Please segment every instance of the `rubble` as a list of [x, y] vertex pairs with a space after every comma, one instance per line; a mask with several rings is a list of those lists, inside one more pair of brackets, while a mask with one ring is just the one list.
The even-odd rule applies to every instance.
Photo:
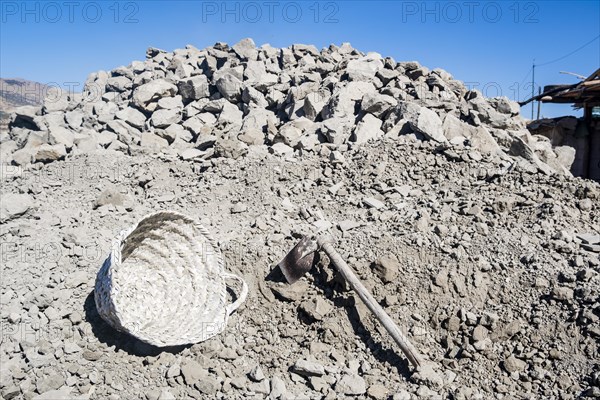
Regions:
[[[346, 44], [318, 51], [309, 45], [278, 49], [245, 41], [233, 47], [220, 43], [201, 51], [191, 46], [172, 52], [149, 48], [147, 60], [90, 76], [86, 87], [100, 86], [102, 96], [87, 103], [77, 97], [16, 113], [3, 149], [12, 165], [4, 165], [0, 240], [3, 246], [2, 335], [0, 392], [4, 398], [274, 398], [459, 398], [575, 398], [600, 392], [598, 341], [600, 188], [597, 183], [569, 176], [543, 160], [534, 136], [528, 136], [514, 104], [505, 99], [487, 99], [453, 79], [447, 72], [357, 51]], [[93, 278], [109, 253], [116, 234], [148, 213], [168, 208], [195, 217], [214, 233], [229, 271], [243, 276], [250, 288], [247, 302], [231, 317], [224, 332], [204, 342], [174, 349], [156, 349], [109, 328], [98, 316], [93, 299]], [[319, 254], [317, 266], [292, 286], [278, 278], [276, 265], [299, 238], [318, 230], [331, 234], [341, 255], [433, 367], [414, 372], [392, 340], [336, 274], [325, 254]], [[377, 129], [357, 130], [361, 122]]]

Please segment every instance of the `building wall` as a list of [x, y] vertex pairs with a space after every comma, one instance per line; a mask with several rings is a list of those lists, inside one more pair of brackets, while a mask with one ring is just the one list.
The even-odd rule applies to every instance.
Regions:
[[588, 151], [589, 157], [588, 178], [598, 181], [600, 181], [600, 120], [596, 120], [589, 123], [589, 130], [590, 134], [589, 139], [589, 147]]

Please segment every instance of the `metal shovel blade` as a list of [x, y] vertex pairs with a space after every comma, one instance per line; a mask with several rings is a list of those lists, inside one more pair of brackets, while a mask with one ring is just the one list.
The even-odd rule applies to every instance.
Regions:
[[314, 261], [315, 253], [317, 250], [317, 244], [316, 240], [308, 236], [303, 236], [302, 238], [278, 265], [280, 268], [288, 283], [293, 284], [311, 269]]

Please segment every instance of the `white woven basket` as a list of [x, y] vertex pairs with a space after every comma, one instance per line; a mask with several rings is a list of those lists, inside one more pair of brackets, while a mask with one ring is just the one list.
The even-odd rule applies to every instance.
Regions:
[[[225, 272], [223, 258], [215, 241], [204, 227], [191, 218], [176, 212], [162, 211], [147, 216], [131, 228], [121, 232], [113, 243], [113, 250], [97, 274], [94, 293], [97, 309], [101, 317], [117, 330], [127, 333], [147, 343], [161, 347], [196, 343], [209, 339], [225, 329], [229, 316], [244, 302], [248, 291], [246, 282], [238, 276]], [[233, 287], [237, 297], [234, 303], [227, 304], [227, 288], [226, 279], [236, 280], [238, 284]]]

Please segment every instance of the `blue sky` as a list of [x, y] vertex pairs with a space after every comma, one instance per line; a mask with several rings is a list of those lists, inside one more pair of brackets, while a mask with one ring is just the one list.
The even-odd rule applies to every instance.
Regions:
[[[533, 60], [540, 65], [568, 54], [600, 35], [600, 1], [484, 1], [480, 0], [448, 1], [199, 1], [110, 1], [1, 1], [0, 77], [19, 77], [46, 83], [83, 82], [90, 72], [111, 69], [145, 57], [145, 49], [150, 46], [171, 50], [190, 44], [202, 48], [220, 41], [233, 44], [245, 37], [252, 37], [258, 45], [266, 43], [283, 48], [295, 43], [315, 44], [318, 48], [347, 41], [362, 52], [375, 51], [399, 61], [415, 60], [431, 68], [442, 67], [457, 78], [491, 96], [498, 94], [521, 100], [531, 95], [531, 68]], [[558, 73], [565, 70], [587, 76], [600, 66], [600, 38], [562, 60], [536, 68], [536, 86], [559, 83], [575, 83], [578, 78]], [[542, 115], [553, 116], [579, 113], [564, 105], [542, 105]], [[530, 106], [521, 110], [530, 117]]]

